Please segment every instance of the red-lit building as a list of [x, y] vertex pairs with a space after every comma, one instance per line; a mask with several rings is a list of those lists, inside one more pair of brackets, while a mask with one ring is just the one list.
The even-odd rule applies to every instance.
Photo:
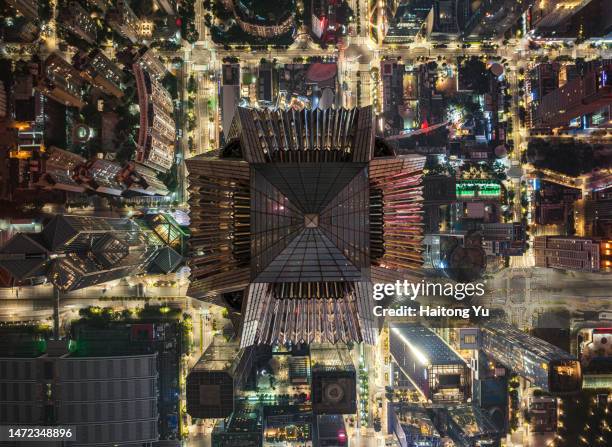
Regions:
[[338, 29], [340, 25], [337, 21], [337, 17], [336, 12], [341, 3], [341, 0], [316, 0], [312, 2], [313, 12], [312, 10], [311, 29], [313, 34], [324, 43], [335, 43]]

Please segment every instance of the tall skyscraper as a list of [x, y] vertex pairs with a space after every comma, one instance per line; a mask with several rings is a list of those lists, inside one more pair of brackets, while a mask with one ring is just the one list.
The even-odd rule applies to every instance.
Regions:
[[396, 156], [389, 147], [374, 139], [373, 112], [370, 107], [349, 110], [322, 109], [297, 111], [238, 109], [224, 146], [215, 157], [203, 155], [187, 160], [190, 177], [191, 239], [191, 262], [192, 280], [188, 294], [192, 297], [225, 301], [228, 309], [242, 312], [242, 347], [257, 343], [375, 341], [376, 330], [370, 309], [371, 282], [421, 273], [421, 174], [425, 158], [413, 155]]
[[18, 233], [0, 249], [0, 265], [19, 280], [40, 276], [45, 276], [62, 291], [74, 290], [126, 277], [134, 274], [143, 273], [154, 260], [162, 245], [159, 240], [132, 220], [124, 218], [105, 218], [65, 215], [57, 215], [46, 225], [41, 233]]

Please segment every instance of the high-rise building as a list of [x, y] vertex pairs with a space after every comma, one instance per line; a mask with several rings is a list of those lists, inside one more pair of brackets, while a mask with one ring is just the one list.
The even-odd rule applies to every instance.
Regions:
[[42, 69], [42, 77], [41, 81], [37, 87], [43, 94], [55, 100], [63, 105], [80, 108], [84, 106], [83, 95], [83, 90], [85, 82], [81, 77], [79, 72], [71, 65], [55, 52], [44, 61]]
[[533, 386], [552, 393], [569, 393], [578, 391], [581, 387], [582, 381], [582, 374], [579, 361], [573, 356], [557, 347], [547, 342], [522, 331], [507, 323], [492, 321], [481, 327], [481, 347], [485, 353], [520, 376], [531, 382]]
[[590, 238], [586, 238], [570, 236], [536, 236], [534, 244], [536, 266], [581, 271], [610, 271], [612, 267], [611, 245], [610, 241], [602, 241]]
[[191, 283], [188, 295], [202, 299], [212, 299], [225, 293], [238, 292], [247, 303], [235, 306], [243, 311], [241, 345], [357, 340], [373, 343], [377, 333], [370, 309], [371, 281], [419, 274], [421, 269], [421, 194], [420, 179], [425, 157], [411, 155], [397, 156], [374, 140], [372, 109], [260, 110], [239, 108], [226, 138], [227, 144], [213, 157], [202, 155], [187, 160], [190, 179], [191, 233]]
[[241, 390], [251, 371], [254, 359], [254, 352], [253, 348], [240, 349], [237, 341], [227, 342], [220, 336], [215, 338], [188, 375], [186, 384], [187, 396], [187, 411], [190, 416], [196, 418], [224, 418], [229, 416], [234, 412], [236, 395]]
[[266, 8], [263, 12], [257, 1], [249, 0], [244, 0], [240, 1], [234, 0], [229, 0], [224, 3], [229, 4], [235, 20], [239, 27], [245, 32], [257, 37], [268, 38], [279, 36], [290, 31], [294, 25], [294, 12], [288, 8], [272, 11]]
[[316, 0], [312, 2], [311, 30], [312, 34], [318, 39], [325, 43], [335, 43], [343, 25], [343, 21], [347, 19], [342, 13], [341, 8], [343, 8], [343, 2], [339, 0]]
[[74, 62], [75, 67], [81, 71], [81, 76], [95, 86], [107, 93], [119, 97], [123, 97], [122, 84], [125, 75], [122, 70], [113, 62], [98, 48], [87, 54], [80, 54], [75, 57]]
[[90, 44], [95, 44], [97, 33], [97, 25], [90, 15], [90, 13], [81, 6], [79, 2], [75, 1], [70, 1], [67, 7], [60, 8], [58, 18], [58, 24], [61, 26], [66, 28], [78, 37]]
[[560, 83], [560, 71], [562, 66], [556, 62], [543, 62], [531, 69], [526, 76], [527, 100], [527, 112], [528, 124], [532, 125], [537, 110], [541, 103], [542, 98], [558, 88]]
[[129, 5], [129, 2], [125, 0], [117, 0], [114, 7], [108, 12], [106, 16], [111, 27], [122, 36], [134, 43], [136, 43], [138, 38], [138, 27], [139, 19]]
[[274, 65], [269, 62], [263, 62], [259, 64], [258, 73], [258, 77], [257, 81], [258, 85], [258, 92], [257, 97], [260, 102], [272, 103], [273, 98], [275, 98], [275, 79], [276, 71]]
[[8, 271], [16, 278], [20, 280], [38, 276], [46, 276], [59, 290], [66, 291], [78, 289], [145, 272], [149, 265], [155, 258], [161, 245], [160, 241], [133, 221], [125, 218], [105, 218], [65, 215], [56, 215], [43, 229], [42, 233], [18, 233], [0, 249], [0, 266]]
[[400, 324], [392, 323], [389, 329], [389, 347], [391, 355], [402, 372], [406, 375], [425, 398], [433, 402], [465, 402], [469, 396], [471, 388], [471, 377], [469, 367], [461, 357], [440, 337], [430, 329], [418, 324]]
[[4, 119], [6, 117], [8, 108], [7, 107], [7, 93], [3, 81], [0, 81], [0, 119]]
[[528, 25], [532, 28], [532, 32], [538, 37], [559, 38], [578, 38], [587, 39], [593, 37], [603, 37], [609, 33], [612, 19], [607, 10], [606, 0], [565, 0], [561, 3], [556, 1], [541, 1], [533, 2], [530, 12]]
[[434, 0], [433, 19], [433, 23], [432, 30], [430, 34], [433, 38], [447, 39], [459, 36], [460, 31], [457, 13], [458, 13], [457, 0]]
[[171, 168], [174, 162], [176, 131], [176, 125], [173, 117], [174, 109], [171, 96], [165, 88], [145, 71], [140, 64], [134, 63], [133, 70], [137, 86], [140, 111], [140, 124], [136, 157], [136, 161], [157, 171], [166, 172]]
[[142, 47], [136, 54], [133, 61], [138, 64], [148, 73], [150, 77], [159, 82], [168, 72], [165, 66], [160, 59], [158, 54], [154, 48]]
[[423, 176], [424, 220], [424, 229], [425, 233], [437, 234], [446, 228], [446, 214], [450, 206], [457, 199], [456, 190], [456, 180], [454, 177], [442, 175], [431, 175]]

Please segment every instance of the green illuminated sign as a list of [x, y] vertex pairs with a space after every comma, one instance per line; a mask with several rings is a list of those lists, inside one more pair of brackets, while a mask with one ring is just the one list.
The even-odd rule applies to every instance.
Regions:
[[501, 193], [501, 187], [499, 183], [491, 180], [464, 180], [462, 181], [458, 181], [456, 185], [456, 195], [461, 198], [472, 197], [499, 197]]

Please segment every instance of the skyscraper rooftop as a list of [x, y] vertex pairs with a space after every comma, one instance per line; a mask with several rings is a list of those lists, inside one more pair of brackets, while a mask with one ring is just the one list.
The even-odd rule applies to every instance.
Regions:
[[227, 143], [216, 156], [198, 156], [186, 161], [190, 172], [191, 240], [191, 260], [192, 282], [188, 293], [193, 297], [218, 301], [227, 293], [242, 294], [242, 347], [257, 343], [374, 341], [376, 332], [369, 307], [372, 279], [382, 272], [413, 273], [420, 271], [420, 214], [421, 198], [420, 177], [425, 158], [411, 155], [395, 156], [389, 148], [375, 139], [372, 110], [368, 107], [355, 109], [291, 110], [239, 108], [227, 135]]

